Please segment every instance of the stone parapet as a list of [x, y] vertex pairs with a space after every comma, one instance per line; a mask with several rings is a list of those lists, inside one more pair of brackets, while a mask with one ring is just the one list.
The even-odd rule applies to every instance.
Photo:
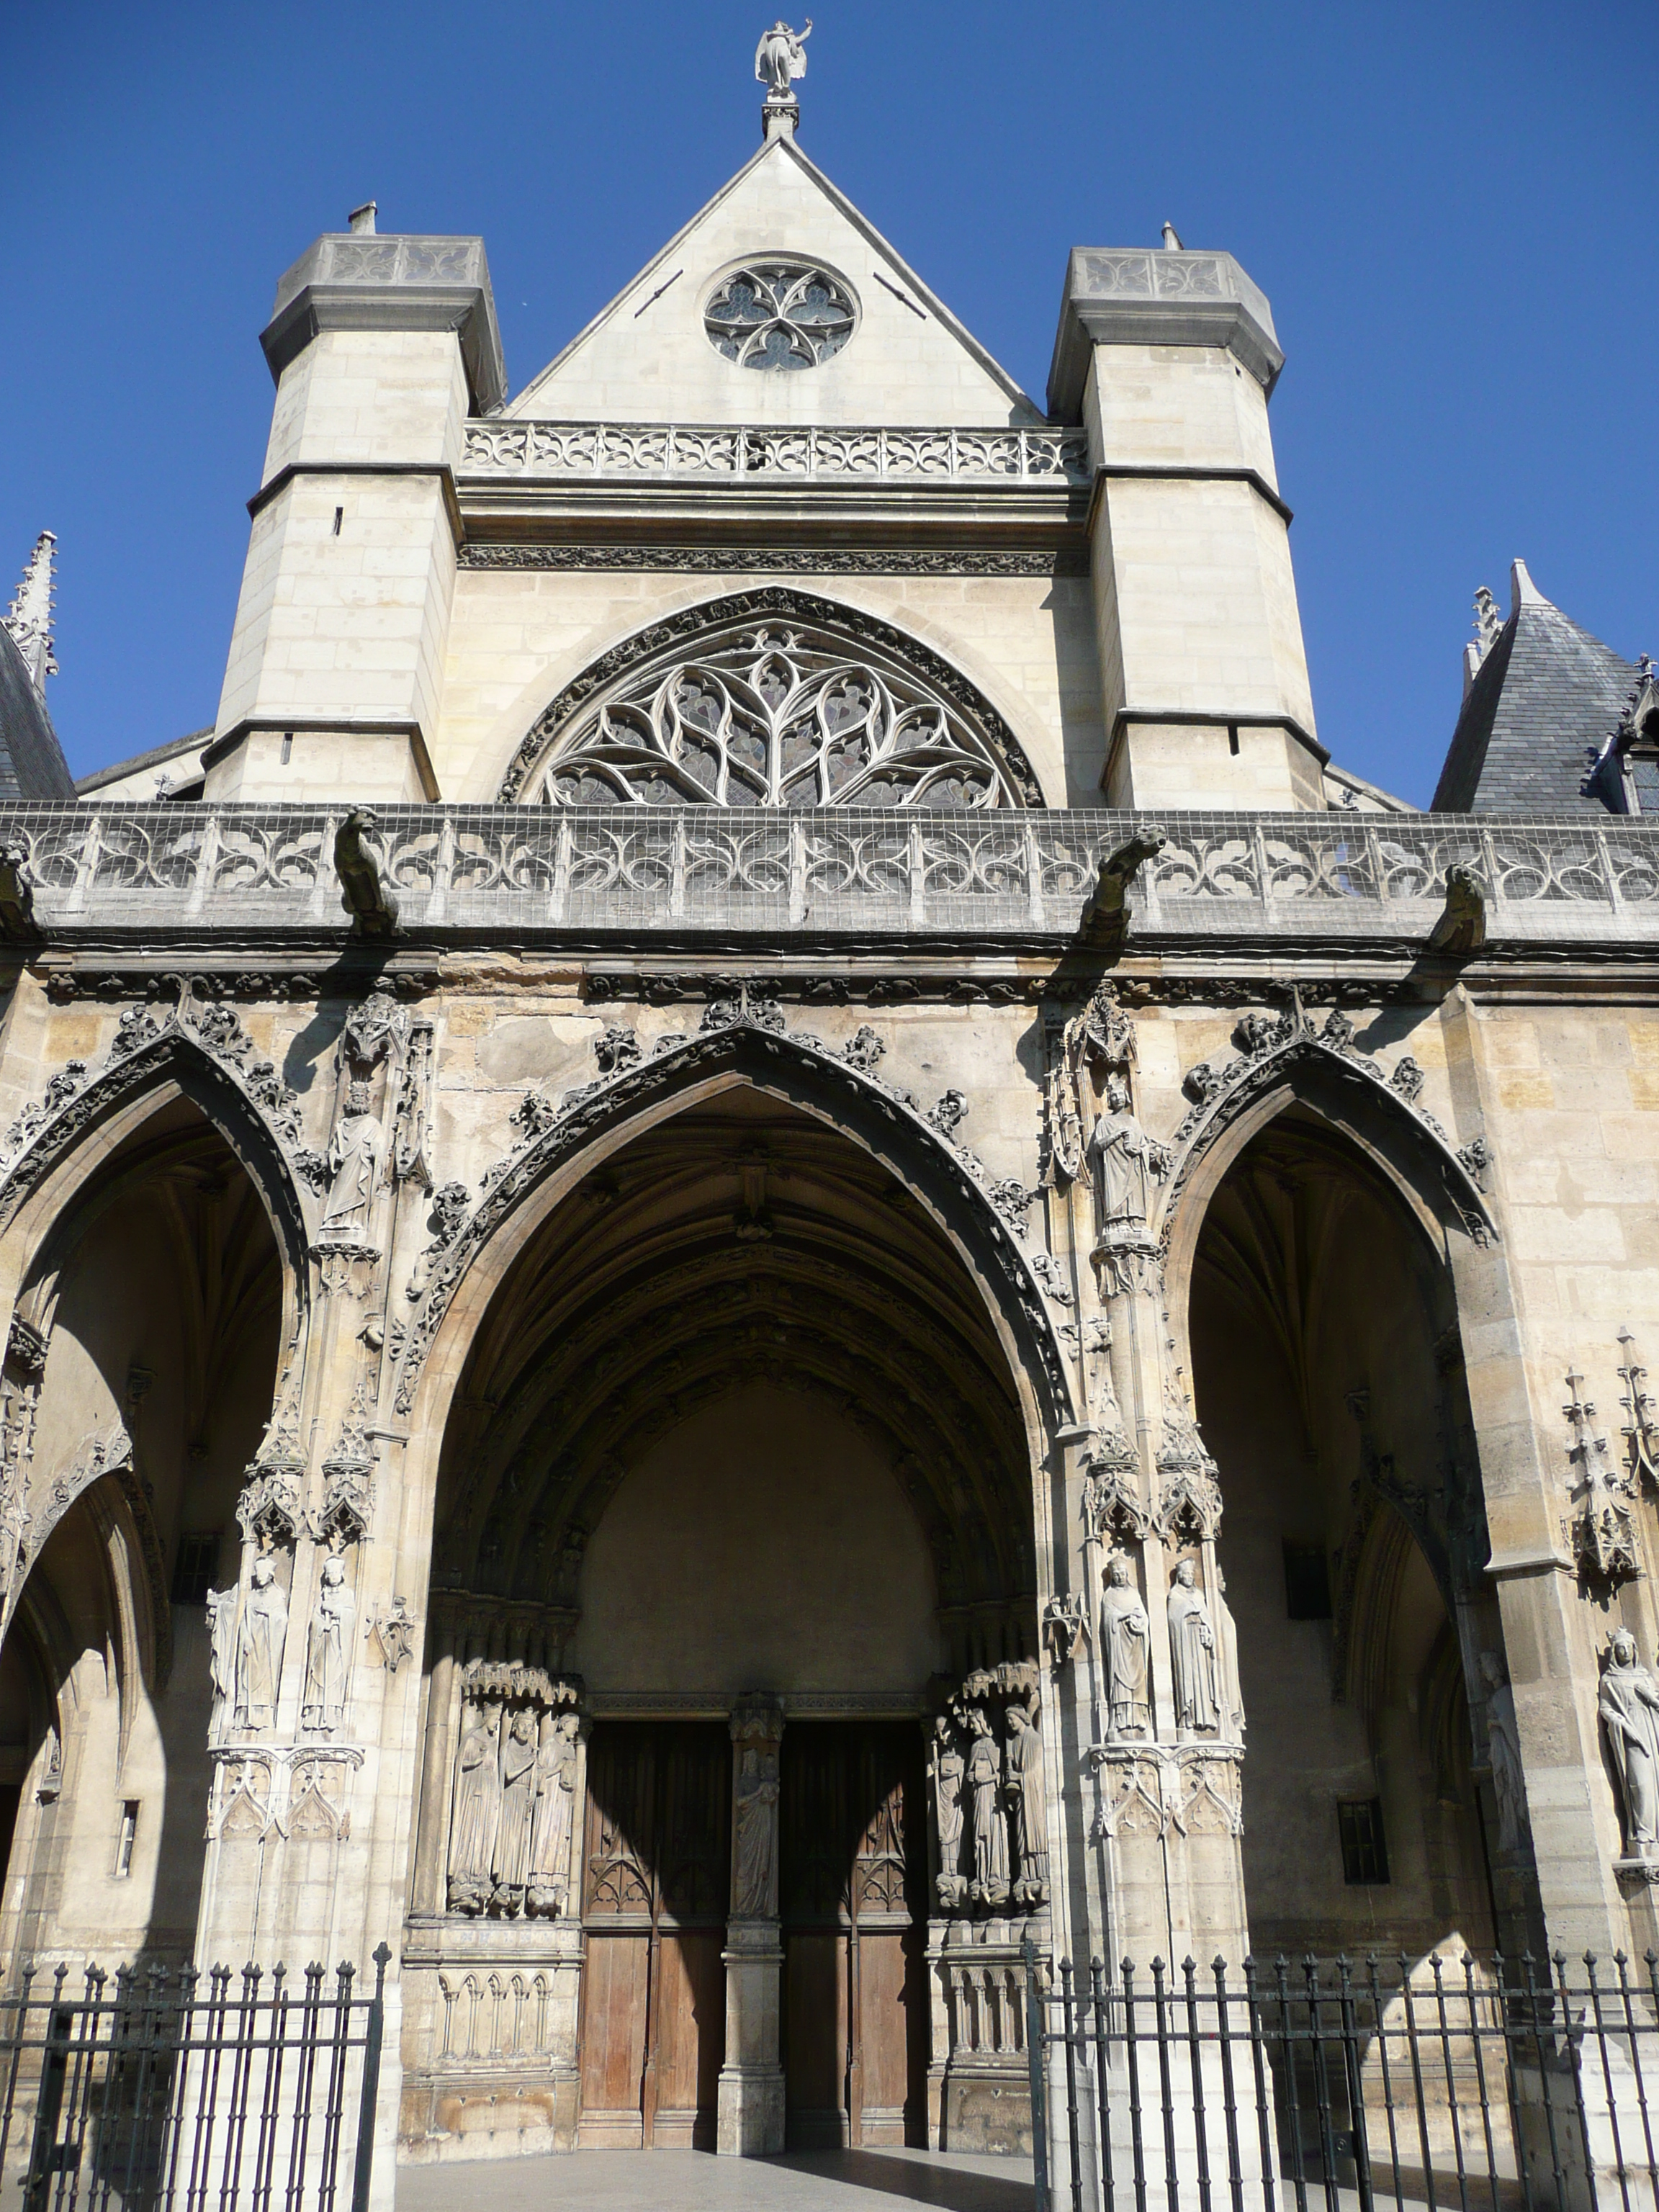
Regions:
[[1269, 394], [1284, 363], [1267, 298], [1230, 253], [1079, 247], [1071, 251], [1048, 384], [1049, 413], [1058, 420], [1075, 419], [1081, 404], [1092, 347], [1098, 344], [1176, 345], [1225, 349]]
[[474, 408], [482, 413], [505, 399], [507, 381], [483, 242], [481, 237], [325, 234], [279, 278], [271, 320], [260, 339], [275, 380], [317, 333], [325, 331], [455, 331], [459, 337]]
[[[1632, 946], [1659, 938], [1659, 833], [1638, 820], [1572, 821], [1320, 812], [1139, 814], [1103, 810], [903, 810], [400, 805], [383, 807], [364, 840], [397, 896], [404, 940], [600, 943], [627, 935], [647, 941], [981, 941], [986, 948], [1060, 954], [1075, 940], [1103, 860], [1141, 834], [1163, 840], [1128, 889], [1130, 928], [1136, 950], [1339, 947], [1390, 954], [1427, 951], [1447, 910], [1449, 882], [1480, 886], [1486, 948]], [[21, 852], [36, 918], [49, 943], [113, 942], [166, 930], [310, 943], [346, 932], [332, 854], [343, 807], [164, 805], [15, 808], [0, 814], [0, 838]]]

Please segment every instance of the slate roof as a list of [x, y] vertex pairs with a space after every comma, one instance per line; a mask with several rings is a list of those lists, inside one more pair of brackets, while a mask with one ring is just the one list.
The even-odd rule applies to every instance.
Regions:
[[1617, 726], [1635, 678], [1635, 668], [1537, 592], [1522, 562], [1513, 571], [1512, 611], [1499, 636], [1487, 651], [1467, 693], [1431, 805], [1431, 811], [1499, 814], [1570, 814], [1588, 809], [1607, 811], [1600, 796], [1586, 796], [1583, 790], [1591, 756]]
[[9, 629], [0, 623], [0, 802], [42, 803], [74, 800], [76, 787], [48, 712], [30, 677], [22, 655]]

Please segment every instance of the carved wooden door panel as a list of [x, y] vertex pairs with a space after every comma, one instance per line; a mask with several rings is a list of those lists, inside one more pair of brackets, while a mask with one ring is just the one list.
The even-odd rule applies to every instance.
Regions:
[[587, 1955], [583, 2000], [580, 2142], [583, 2147], [714, 2148], [717, 2082], [724, 2042], [724, 1937], [729, 1869], [730, 1741], [720, 1725], [600, 1723], [590, 1741], [583, 1899]]
[[785, 2057], [788, 2142], [800, 2148], [923, 2141], [927, 2052], [924, 1856], [921, 1747], [916, 1730], [907, 1725], [793, 1723], [784, 1733], [781, 1763], [781, 1893], [785, 1955]]

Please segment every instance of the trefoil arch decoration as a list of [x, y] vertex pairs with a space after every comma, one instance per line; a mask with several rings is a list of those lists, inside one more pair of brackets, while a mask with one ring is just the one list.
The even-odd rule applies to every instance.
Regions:
[[922, 806], [957, 811], [1042, 805], [1041, 786], [1006, 720], [961, 672], [918, 640], [861, 611], [775, 585], [685, 609], [629, 639], [592, 663], [541, 714], [521, 744], [498, 793], [500, 801], [580, 805], [702, 805], [791, 808]]
[[1486, 1246], [1498, 1242], [1498, 1229], [1486, 1197], [1484, 1178], [1492, 1162], [1483, 1138], [1455, 1149], [1440, 1122], [1419, 1104], [1423, 1073], [1411, 1055], [1402, 1055], [1390, 1073], [1355, 1044], [1352, 1022], [1337, 1008], [1316, 1028], [1296, 994], [1290, 1007], [1276, 1013], [1259, 1010], [1245, 1014], [1234, 1033], [1240, 1055], [1229, 1061], [1200, 1063], [1188, 1072], [1182, 1086], [1192, 1105], [1175, 1133], [1173, 1164], [1159, 1220], [1159, 1250], [1167, 1261], [1186, 1189], [1213, 1146], [1253, 1104], [1283, 1085], [1300, 1066], [1362, 1090], [1412, 1135], [1436, 1172], [1437, 1211], [1452, 1215], [1474, 1244]]
[[520, 1133], [514, 1149], [486, 1176], [480, 1195], [458, 1219], [442, 1223], [417, 1272], [415, 1305], [396, 1376], [392, 1408], [400, 1418], [413, 1413], [425, 1365], [446, 1314], [471, 1266], [511, 1216], [550, 1173], [648, 1107], [731, 1068], [801, 1095], [881, 1152], [902, 1127], [919, 1188], [959, 1222], [1023, 1346], [1018, 1366], [1033, 1382], [1040, 1417], [1051, 1432], [1077, 1419], [1069, 1374], [1030, 1256], [1023, 1249], [1025, 1194], [1006, 1178], [994, 1182], [975, 1155], [952, 1139], [912, 1095], [876, 1076], [859, 1038], [840, 1053], [811, 1033], [787, 1030], [782, 1009], [745, 981], [709, 1003], [696, 1035], [660, 1038], [648, 1055], [635, 1039], [632, 1052], [610, 1045], [607, 1072], [554, 1099], [533, 1090], [511, 1118]]

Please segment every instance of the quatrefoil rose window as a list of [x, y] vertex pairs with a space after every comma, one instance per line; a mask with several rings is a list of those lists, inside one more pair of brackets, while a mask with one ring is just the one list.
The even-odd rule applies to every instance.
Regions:
[[723, 277], [705, 308], [705, 327], [712, 344], [729, 360], [751, 369], [794, 371], [811, 368], [830, 358], [846, 345], [856, 325], [858, 308], [851, 287], [818, 266], [800, 262], [769, 259], [744, 266]]
[[588, 710], [568, 736], [556, 741], [541, 780], [541, 797], [556, 805], [712, 804], [723, 806], [1000, 808], [1020, 804], [1005, 763], [961, 710], [879, 648], [860, 655], [858, 644], [804, 623], [752, 623], [697, 641], [693, 652], [666, 665], [657, 660]]

